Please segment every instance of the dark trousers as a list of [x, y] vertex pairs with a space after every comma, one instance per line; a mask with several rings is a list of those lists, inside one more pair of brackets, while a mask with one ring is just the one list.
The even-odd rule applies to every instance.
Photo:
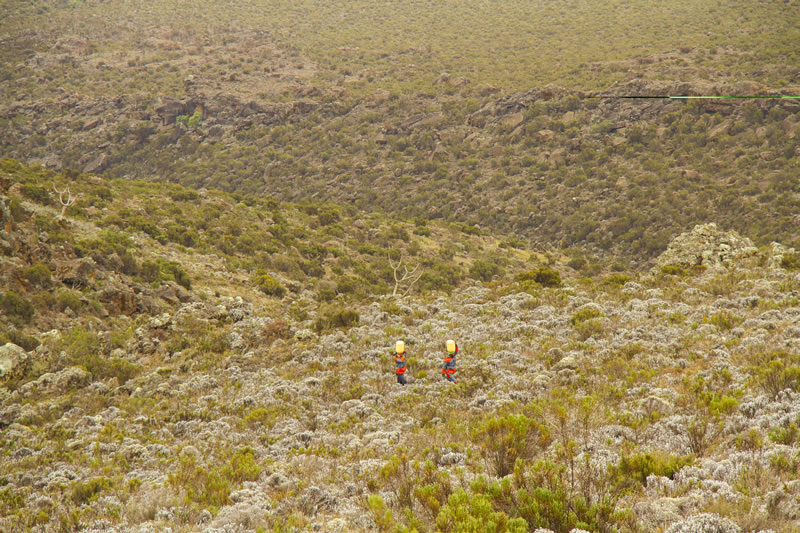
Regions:
[[457, 383], [456, 379], [455, 379], [453, 374], [446, 374], [445, 376], [447, 380], [453, 383]]
[[406, 379], [404, 374], [397, 374], [397, 382], [403, 385], [406, 385]]

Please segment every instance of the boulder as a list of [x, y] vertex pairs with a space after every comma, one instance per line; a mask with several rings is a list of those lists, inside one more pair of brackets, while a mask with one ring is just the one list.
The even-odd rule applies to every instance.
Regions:
[[673, 524], [667, 529], [665, 533], [739, 533], [742, 531], [740, 527], [728, 519], [712, 513], [701, 513], [682, 520]]
[[85, 165], [83, 169], [83, 173], [88, 174], [100, 173], [108, 167], [108, 157], [104, 152]]
[[76, 288], [84, 287], [94, 280], [96, 273], [96, 263], [90, 258], [83, 258], [62, 262], [57, 265], [56, 276], [61, 282]]
[[69, 367], [54, 373], [45, 373], [36, 380], [25, 384], [19, 390], [23, 397], [27, 397], [34, 393], [41, 394], [63, 394], [75, 388], [87, 385], [91, 379], [91, 374], [81, 367]]
[[103, 303], [111, 315], [131, 315], [135, 313], [137, 309], [137, 299], [133, 290], [121, 283], [113, 283], [105, 286], [99, 296], [99, 300]]
[[26, 371], [29, 363], [29, 357], [24, 349], [12, 343], [7, 343], [0, 347], [0, 379], [5, 380], [12, 379], [21, 375]]
[[735, 232], [723, 232], [713, 223], [695, 226], [690, 232], [682, 233], [672, 241], [666, 251], [657, 258], [654, 270], [658, 271], [664, 266], [671, 266], [690, 267], [700, 265], [712, 267], [734, 267], [739, 260], [758, 255], [758, 251], [749, 239], [741, 236]]

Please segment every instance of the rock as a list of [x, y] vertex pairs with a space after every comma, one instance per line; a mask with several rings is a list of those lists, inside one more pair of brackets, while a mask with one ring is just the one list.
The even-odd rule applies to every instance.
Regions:
[[690, 267], [700, 265], [715, 267], [734, 267], [736, 262], [745, 258], [757, 256], [758, 252], [750, 239], [741, 236], [735, 232], [726, 232], [719, 230], [715, 223], [695, 226], [690, 232], [684, 233], [675, 238], [670, 244], [667, 250], [658, 257], [653, 272], [658, 273], [663, 266], [671, 266]]
[[12, 343], [7, 343], [0, 347], [0, 379], [5, 380], [13, 379], [24, 374], [27, 369], [29, 362], [29, 357], [25, 350], [18, 346]]
[[731, 125], [731, 119], [727, 119], [722, 122], [716, 126], [711, 129], [708, 134], [708, 140], [712, 139], [719, 135], [727, 133], [727, 132]]
[[741, 528], [728, 519], [715, 514], [707, 513], [701, 513], [675, 523], [666, 530], [665, 533], [741, 533]]
[[540, 131], [536, 134], [540, 142], [545, 143], [550, 141], [554, 139], [555, 133], [551, 130], [544, 129]]
[[565, 157], [566, 151], [564, 148], [557, 148], [551, 152], [549, 159], [550, 163], [556, 166], [562, 166], [567, 162]]
[[106, 285], [100, 293], [98, 298], [106, 307], [111, 314], [116, 316], [121, 315], [131, 315], [135, 313], [137, 309], [137, 299], [135, 294], [132, 289], [121, 283], [112, 283]]
[[106, 169], [109, 163], [108, 156], [104, 153], [102, 153], [83, 167], [83, 173], [90, 174], [99, 173]]
[[568, 369], [569, 370], [579, 370], [578, 361], [574, 357], [570, 356], [566, 356], [553, 366], [552, 369], [556, 371]]
[[84, 124], [82, 128], [83, 131], [87, 131], [92, 129], [96, 127], [102, 122], [101, 118], [97, 117], [95, 117]]
[[86, 286], [95, 279], [97, 265], [91, 258], [85, 257], [84, 258], [62, 262], [57, 265], [56, 276], [62, 283], [72, 286], [74, 288], [80, 288]]
[[783, 258], [787, 255], [791, 255], [796, 253], [794, 248], [787, 247], [777, 242], [772, 242], [770, 246], [770, 256], [768, 262], [768, 267], [771, 269], [777, 269], [782, 268], [781, 265]]
[[160, 315], [151, 318], [148, 324], [150, 328], [156, 329], [158, 328], [162, 328], [169, 324], [171, 320], [171, 316], [167, 313], [164, 313]]
[[333, 510], [337, 504], [337, 499], [324, 490], [314, 486], [312, 486], [307, 489], [305, 493], [301, 498], [301, 504], [304, 510], [311, 511], [306, 514], [313, 516], [318, 513]]
[[90, 382], [91, 374], [82, 368], [78, 367], [69, 367], [55, 373], [46, 373], [42, 375], [35, 381], [24, 384], [19, 390], [23, 396], [28, 396], [34, 393], [41, 394], [63, 394], [77, 387], [85, 386]]
[[524, 122], [524, 117], [523, 113], [519, 112], [510, 115], [504, 118], [502, 122], [503, 126], [509, 129], [513, 129], [520, 125]]

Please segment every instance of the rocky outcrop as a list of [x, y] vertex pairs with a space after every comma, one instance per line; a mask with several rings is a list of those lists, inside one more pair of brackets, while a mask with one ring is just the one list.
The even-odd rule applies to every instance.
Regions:
[[56, 272], [56, 277], [63, 283], [75, 288], [79, 288], [86, 287], [96, 279], [97, 275], [97, 264], [90, 258], [86, 257], [84, 258], [76, 259], [62, 262], [58, 264]]
[[740, 260], [750, 257], [754, 257], [758, 254], [758, 250], [748, 238], [742, 237], [736, 232], [726, 232], [719, 229], [715, 223], [696, 226], [690, 231], [680, 235], [673, 240], [667, 249], [656, 259], [656, 268], [659, 269], [664, 266], [677, 266], [685, 268], [702, 265], [708, 267], [732, 267]]
[[7, 343], [0, 347], [0, 379], [5, 380], [13, 379], [24, 374], [28, 366], [29, 361], [29, 357], [25, 350], [18, 346], [12, 343]]
[[665, 533], [741, 533], [741, 528], [730, 520], [711, 513], [702, 513], [675, 523], [667, 529]]

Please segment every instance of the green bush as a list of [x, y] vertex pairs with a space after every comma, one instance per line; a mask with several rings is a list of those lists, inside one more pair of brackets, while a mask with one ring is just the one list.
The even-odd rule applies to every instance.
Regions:
[[796, 253], [784, 255], [780, 262], [780, 266], [785, 269], [790, 270], [800, 270], [800, 254]]
[[191, 290], [191, 280], [187, 272], [183, 268], [181, 264], [173, 261], [165, 262], [160, 264], [161, 274], [161, 278], [170, 281], [174, 281], [179, 285], [188, 290]]
[[629, 282], [631, 278], [627, 275], [618, 273], [614, 273], [604, 278], [603, 283], [610, 286], [622, 286]]
[[488, 281], [502, 274], [502, 268], [495, 261], [483, 260], [477, 260], [470, 266], [469, 273], [472, 278], [484, 281]]
[[441, 509], [436, 517], [436, 525], [439, 531], [451, 533], [481, 533], [485, 532], [502, 533], [527, 533], [529, 524], [522, 518], [510, 518], [505, 512], [493, 510], [490, 500], [482, 494], [468, 494], [464, 489], [458, 489], [449, 496], [447, 502]]
[[230, 483], [219, 469], [208, 469], [198, 465], [194, 455], [182, 454], [179, 458], [177, 469], [168, 475], [168, 483], [178, 491], [185, 491], [187, 502], [193, 502], [202, 507], [210, 508], [215, 511], [228, 503], [231, 490]]
[[188, 129], [193, 129], [200, 125], [203, 119], [203, 116], [201, 111], [198, 107], [191, 116], [187, 115], [180, 115], [176, 117], [176, 122], [184, 124]]
[[534, 281], [545, 287], [560, 287], [562, 283], [560, 273], [552, 269], [545, 267], [541, 267], [541, 268], [522, 273], [517, 276], [517, 280], [521, 282], [526, 281]]
[[571, 321], [572, 325], [575, 326], [582, 322], [596, 318], [603, 317], [603, 313], [596, 309], [592, 307], [588, 307], [579, 311], [572, 316]]
[[23, 196], [35, 202], [46, 205], [52, 204], [53, 202], [49, 189], [43, 186], [30, 183], [26, 183], [21, 186], [21, 192]]
[[570, 259], [567, 265], [574, 270], [579, 271], [583, 269], [587, 264], [587, 260], [583, 257], [575, 257]]
[[255, 460], [254, 452], [251, 448], [247, 447], [236, 451], [230, 460], [225, 472], [228, 478], [237, 483], [241, 483], [245, 481], [256, 481], [260, 476], [262, 469]]
[[0, 334], [0, 345], [2, 345], [9, 342], [21, 347], [26, 351], [31, 351], [36, 349], [40, 345], [40, 341], [36, 338], [25, 334], [16, 329], [11, 329], [4, 333]]
[[72, 484], [71, 499], [77, 505], [85, 504], [95, 500], [102, 491], [112, 488], [112, 482], [108, 478], [102, 477], [90, 479], [86, 481], [77, 481]]
[[257, 288], [269, 296], [274, 296], [278, 298], [282, 298], [285, 295], [286, 291], [285, 287], [278, 282], [273, 276], [263, 271], [259, 271], [256, 275], [255, 282]]
[[52, 282], [52, 275], [50, 269], [45, 265], [41, 263], [37, 263], [32, 266], [24, 270], [23, 275], [32, 286], [40, 288], [47, 288], [51, 286]]
[[140, 274], [143, 280], [148, 282], [152, 282], [158, 280], [160, 275], [160, 268], [157, 262], [149, 261], [144, 261], [141, 265], [140, 270]]
[[723, 331], [728, 331], [739, 325], [743, 320], [742, 318], [727, 312], [721, 312], [706, 318], [705, 322], [713, 325]]
[[321, 226], [327, 226], [339, 221], [341, 217], [340, 216], [337, 208], [330, 206], [326, 206], [319, 209], [317, 217], [319, 222]]
[[[776, 443], [791, 446], [800, 440], [800, 430], [797, 424], [791, 422], [788, 426], [776, 428], [769, 432], [769, 436], [772, 441]], [[797, 423], [800, 424], [800, 416]]]
[[531, 459], [537, 451], [543, 449], [550, 441], [549, 428], [523, 415], [510, 415], [506, 417], [488, 419], [473, 435], [473, 440], [480, 445], [481, 453], [490, 464], [498, 477], [504, 477], [512, 471], [515, 463], [518, 459]]
[[688, 273], [683, 267], [676, 265], [664, 265], [661, 267], [661, 271], [663, 274], [677, 276], [684, 276]]
[[360, 317], [357, 311], [350, 309], [344, 309], [342, 310], [330, 311], [317, 319], [314, 323], [314, 329], [319, 333], [330, 329], [339, 328], [348, 328], [354, 326], [359, 322]]
[[763, 389], [772, 396], [776, 396], [779, 392], [785, 389], [797, 390], [800, 385], [800, 364], [780, 358], [777, 358], [767, 362], [765, 366], [759, 366], [756, 371], [758, 380]]
[[12, 291], [9, 291], [4, 294], [0, 295], [0, 307], [7, 315], [21, 319], [25, 322], [29, 322], [32, 318], [34, 314], [34, 305], [28, 300]]
[[649, 475], [663, 476], [672, 479], [679, 470], [685, 466], [693, 464], [694, 459], [690, 456], [683, 457], [654, 452], [633, 456], [627, 456], [623, 455], [618, 464], [610, 469], [616, 484], [625, 484], [629, 481], [636, 481], [643, 486], [646, 485], [646, 480]]
[[83, 306], [82, 302], [75, 292], [68, 290], [62, 290], [56, 295], [57, 309], [62, 312], [67, 308], [71, 309], [75, 313], [79, 313]]

